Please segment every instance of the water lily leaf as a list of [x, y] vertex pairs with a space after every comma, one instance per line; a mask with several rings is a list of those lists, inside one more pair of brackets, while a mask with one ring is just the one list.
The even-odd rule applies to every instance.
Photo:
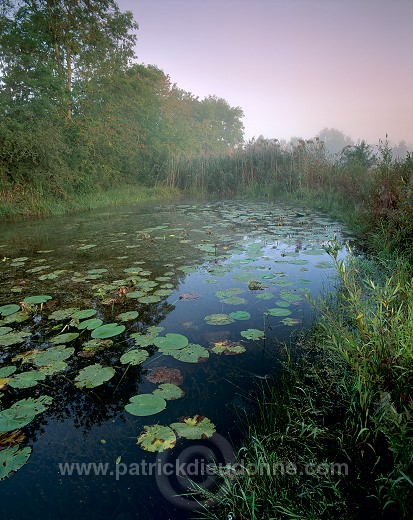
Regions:
[[256, 294], [256, 298], [264, 300], [266, 300], [274, 298], [274, 294], [273, 294], [269, 292], [264, 292]]
[[103, 339], [113, 337], [120, 334], [124, 332], [125, 328], [125, 325], [119, 325], [116, 323], [111, 323], [109, 324], [103, 325], [93, 330], [91, 336], [96, 339]]
[[60, 346], [51, 347], [46, 350], [40, 351], [33, 351], [31, 358], [35, 364], [39, 367], [43, 367], [60, 363], [64, 361], [74, 354], [75, 350], [73, 347], [65, 347], [62, 345], [58, 345]]
[[10, 327], [0, 327], [0, 336], [1, 336], [13, 331], [14, 330]]
[[27, 304], [41, 304], [47, 302], [47, 301], [52, 299], [52, 297], [47, 295], [37, 295], [35, 296], [27, 297], [24, 299], [24, 303]]
[[65, 309], [57, 310], [51, 313], [48, 318], [49, 319], [57, 321], [63, 321], [69, 318], [71, 318], [74, 313], [78, 311], [78, 309], [76, 308], [69, 308]]
[[178, 386], [182, 385], [183, 381], [183, 377], [181, 371], [176, 368], [158, 367], [151, 370], [149, 374], [145, 378], [152, 383], [170, 383]]
[[38, 279], [42, 281], [49, 280], [53, 280], [55, 279], [62, 274], [66, 272], [65, 270], [57, 270], [53, 272], [39, 276], [39, 278]]
[[11, 332], [0, 336], [0, 346], [7, 347], [16, 344], [24, 342], [26, 338], [31, 336], [31, 333], [22, 331], [20, 332]]
[[289, 291], [283, 291], [280, 293], [280, 297], [284, 300], [288, 302], [292, 302], [301, 300], [302, 298], [302, 296], [291, 292]]
[[19, 451], [18, 446], [13, 446], [0, 451], [0, 480], [3, 480], [8, 477], [12, 473], [19, 470], [28, 460], [32, 451], [30, 447], [26, 447], [20, 450]]
[[53, 400], [50, 396], [45, 395], [36, 399], [30, 398], [21, 400], [13, 404], [10, 408], [0, 411], [0, 433], [12, 431], [22, 427], [30, 423], [34, 419], [36, 415], [42, 413]]
[[133, 291], [126, 294], [126, 298], [135, 299], [137, 299], [141, 297], [145, 296], [146, 293], [143, 291]]
[[265, 336], [265, 332], [257, 329], [248, 329], [246, 330], [241, 332], [240, 334], [247, 339], [252, 340], [258, 340], [263, 339]]
[[207, 323], [211, 325], [222, 325], [229, 324], [234, 322], [233, 318], [227, 314], [213, 314], [209, 315], [204, 318]]
[[244, 289], [238, 288], [234, 288], [232, 289], [224, 290], [220, 290], [216, 291], [215, 295], [220, 299], [227, 298], [229, 298], [237, 294], [243, 293], [245, 292]]
[[245, 347], [237, 343], [227, 340], [223, 340], [225, 341], [216, 342], [212, 345], [214, 345], [211, 350], [215, 353], [219, 355], [223, 354], [226, 355], [234, 355], [243, 353], [246, 351]]
[[19, 311], [20, 311], [20, 306], [16, 304], [9, 304], [0, 307], [0, 315], [4, 317], [11, 315]]
[[130, 402], [124, 407], [126, 411], [133, 415], [140, 416], [147, 416], [156, 414], [160, 412], [166, 408], [166, 401], [162, 397], [151, 394], [139, 394], [141, 395], [136, 395], [130, 398]]
[[95, 364], [86, 367], [79, 372], [74, 381], [75, 385], [79, 388], [94, 388], [101, 385], [111, 379], [115, 374], [115, 370], [111, 367], [104, 367], [99, 364]]
[[279, 317], [282, 316], [287, 316], [291, 315], [291, 311], [287, 310], [289, 309], [281, 308], [270, 308], [272, 309], [268, 309], [266, 313], [271, 316]]
[[289, 318], [287, 317], [280, 321], [285, 325], [288, 326], [293, 326], [297, 325], [301, 323], [301, 320], [297, 319]]
[[172, 294], [174, 291], [170, 289], [157, 289], [153, 294], [153, 295], [162, 297], [166, 297]]
[[166, 355], [170, 355], [176, 359], [183, 362], [192, 363], [198, 363], [205, 360], [209, 358], [209, 353], [207, 349], [198, 344], [194, 344], [190, 343], [185, 347], [181, 349], [162, 349], [162, 352]]
[[162, 337], [157, 337], [153, 339], [153, 344], [161, 350], [168, 350], [181, 349], [187, 346], [189, 342], [187, 338], [181, 334], [169, 333]]
[[187, 439], [194, 440], [209, 438], [213, 435], [216, 431], [215, 425], [207, 418], [199, 415], [195, 415], [194, 417], [185, 417], [181, 419], [181, 422], [173, 423], [169, 426], [174, 429], [179, 436]]
[[9, 386], [16, 388], [27, 388], [32, 387], [37, 385], [38, 381], [42, 381], [45, 380], [46, 376], [45, 374], [39, 371], [35, 370], [30, 371], [21, 373], [13, 376], [9, 381]]
[[178, 386], [170, 383], [164, 383], [159, 385], [159, 387], [153, 391], [153, 395], [158, 395], [166, 400], [175, 400], [180, 398], [184, 396], [185, 392]]
[[79, 337], [79, 333], [64, 333], [66, 334], [61, 334], [51, 339], [50, 342], [54, 344], [63, 344], [72, 341], [78, 337]]
[[334, 262], [330, 261], [321, 261], [315, 264], [316, 269], [317, 268], [322, 269], [328, 269], [333, 268], [335, 267]]
[[249, 320], [251, 317], [250, 313], [249, 313], [245, 311], [237, 311], [229, 314], [233, 319], [238, 320]]
[[29, 319], [31, 315], [25, 312], [21, 311], [22, 312], [16, 312], [10, 315], [9, 315], [2, 320], [0, 322], [0, 326], [9, 325], [7, 324], [16, 323], [20, 323], [25, 321]]
[[134, 349], [136, 350], [131, 350], [127, 352], [121, 356], [120, 361], [122, 364], [126, 364], [137, 365], [142, 363], [147, 359], [149, 355], [147, 351], [143, 350], [138, 350]]
[[72, 318], [80, 320], [88, 318], [90, 318], [96, 315], [97, 311], [94, 309], [86, 309], [84, 310], [79, 310], [75, 312], [71, 315]]
[[245, 299], [240, 297], [233, 296], [231, 297], [222, 299], [221, 301], [224, 303], [231, 305], [242, 305], [246, 303], [246, 301]]
[[149, 296], [145, 296], [138, 298], [138, 302], [144, 304], [149, 304], [156, 303], [160, 302], [162, 298], [160, 296], [154, 295], [147, 295]]
[[103, 321], [101, 319], [97, 318], [91, 318], [93, 319], [88, 319], [81, 322], [77, 325], [78, 330], [82, 330], [86, 329], [89, 330], [93, 330], [103, 325]]
[[175, 446], [176, 442], [176, 436], [173, 430], [167, 426], [157, 425], [145, 426], [144, 432], [137, 438], [138, 443], [144, 451], [155, 452], [162, 452]]
[[86, 342], [82, 345], [84, 350], [96, 350], [110, 347], [113, 345], [113, 341], [109, 339], [93, 339]]
[[17, 368], [15, 367], [17, 366], [8, 366], [0, 368], [0, 378], [7, 378], [15, 372]]
[[290, 307], [290, 303], [289, 301], [279, 300], [281, 301], [276, 301], [275, 304], [279, 307], [287, 308]]
[[139, 314], [137, 311], [128, 311], [130, 312], [126, 312], [119, 314], [116, 318], [117, 320], [122, 321], [129, 321], [133, 320], [137, 318]]

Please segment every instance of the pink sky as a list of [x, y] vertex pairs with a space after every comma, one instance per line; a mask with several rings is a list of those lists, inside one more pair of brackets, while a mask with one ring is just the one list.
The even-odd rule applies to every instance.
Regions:
[[325, 127], [337, 128], [354, 139], [364, 138], [374, 145], [387, 134], [392, 142], [403, 140], [413, 144], [413, 0], [119, 0], [121, 10], [131, 10], [140, 26], [136, 51], [138, 62], [157, 65], [181, 88], [201, 98], [210, 94], [225, 98], [232, 106], [240, 106], [245, 112], [245, 139], [260, 135], [288, 140], [291, 136], [312, 137]]

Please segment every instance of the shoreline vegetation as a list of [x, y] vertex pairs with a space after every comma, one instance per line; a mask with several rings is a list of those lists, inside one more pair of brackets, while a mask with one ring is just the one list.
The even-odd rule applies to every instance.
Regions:
[[315, 303], [321, 314], [308, 333], [280, 349], [280, 378], [273, 387], [266, 381], [256, 394], [256, 417], [244, 418], [246, 437], [238, 456], [248, 465], [293, 463], [297, 466], [347, 464], [348, 475], [330, 473], [319, 475], [274, 473], [223, 475], [225, 493], [218, 508], [204, 513], [209, 519], [260, 520], [264, 518], [330, 519], [413, 519], [413, 154], [395, 160], [387, 139], [374, 147], [363, 141], [346, 145], [332, 154], [322, 139], [292, 139], [290, 143], [261, 137], [243, 144], [242, 109], [212, 95], [202, 100], [170, 83], [169, 77], [157, 67], [133, 62], [137, 25], [130, 12], [121, 12], [115, 2], [69, 2], [21, 1], [22, 5], [5, 0], [0, 17], [0, 221], [86, 210], [112, 205], [170, 198], [265, 198], [317, 208], [344, 222], [365, 244], [367, 259], [350, 255], [346, 264], [337, 259], [338, 244], [333, 241], [327, 246], [338, 270], [337, 292]]

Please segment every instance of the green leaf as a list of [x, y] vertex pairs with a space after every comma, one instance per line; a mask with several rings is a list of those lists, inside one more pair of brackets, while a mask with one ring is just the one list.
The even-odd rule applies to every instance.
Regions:
[[20, 306], [16, 304], [9, 304], [0, 307], [0, 315], [4, 317], [11, 315], [19, 311], [20, 311]]
[[187, 346], [189, 342], [187, 338], [181, 334], [169, 333], [162, 337], [157, 337], [153, 339], [153, 344], [163, 351], [164, 350], [179, 349], [183, 348]]
[[47, 406], [52, 403], [52, 398], [46, 395], [35, 399], [32, 398], [24, 399], [13, 404], [10, 408], [0, 411], [0, 433], [8, 432], [22, 427], [28, 424], [39, 414], [46, 410]]
[[94, 309], [87, 309], [83, 310], [79, 310], [73, 313], [71, 316], [73, 318], [80, 320], [87, 318], [91, 318], [91, 317], [96, 315], [97, 311]]
[[291, 311], [287, 310], [289, 309], [281, 308], [272, 308], [267, 310], [267, 314], [271, 316], [281, 317], [282, 316], [283, 317], [291, 315]]
[[79, 372], [75, 379], [75, 385], [79, 388], [94, 388], [101, 385], [111, 379], [115, 374], [115, 370], [111, 367], [104, 367], [99, 364], [95, 364], [86, 367]]
[[233, 319], [238, 320], [248, 320], [252, 317], [251, 316], [248, 312], [244, 311], [237, 311], [229, 314]]
[[31, 336], [31, 333], [22, 331], [20, 332], [11, 332], [0, 336], [0, 346], [7, 347], [16, 344], [24, 342], [26, 338]]
[[147, 416], [156, 414], [160, 412], [166, 408], [166, 401], [162, 397], [151, 394], [140, 394], [130, 398], [130, 402], [124, 407], [126, 411], [133, 415], [140, 416]]
[[193, 416], [195, 417], [186, 417], [182, 418], [181, 422], [171, 424], [170, 427], [176, 431], [179, 436], [187, 439], [194, 440], [209, 438], [216, 432], [215, 426], [208, 418], [198, 415]]
[[42, 381], [46, 379], [46, 374], [36, 370], [32, 370], [30, 371], [21, 373], [13, 376], [9, 381], [9, 386], [16, 388], [27, 388], [32, 387], [37, 385], [38, 381]]
[[91, 334], [92, 338], [96, 338], [103, 339], [112, 337], [123, 333], [125, 329], [125, 325], [119, 325], [116, 323], [111, 323], [99, 327], [93, 330]]
[[79, 333], [64, 333], [66, 334], [61, 334], [57, 336], [56, 336], [50, 340], [50, 343], [57, 344], [64, 344], [70, 342], [79, 337]]
[[176, 436], [173, 430], [167, 426], [157, 425], [146, 426], [144, 431], [137, 439], [138, 443], [144, 451], [155, 452], [162, 452], [175, 446], [176, 442]]
[[166, 355], [170, 355], [176, 359], [183, 362], [192, 363], [198, 363], [209, 358], [209, 351], [205, 348], [198, 344], [194, 344], [190, 343], [185, 347], [181, 349], [162, 349], [162, 352]]
[[72, 317], [74, 313], [78, 311], [78, 309], [76, 308], [67, 308], [65, 309], [57, 310], [51, 313], [48, 318], [49, 319], [57, 321], [63, 321], [67, 319]]
[[139, 315], [140, 314], [136, 311], [128, 311], [130, 312], [125, 312], [120, 314], [117, 316], [116, 317], [117, 320], [122, 321], [128, 321], [136, 319]]
[[144, 350], [130, 350], [121, 356], [120, 361], [122, 364], [126, 364], [137, 365], [143, 363], [149, 356], [148, 352]]
[[210, 325], [224, 325], [229, 324], [234, 322], [233, 318], [227, 314], [213, 314], [209, 315], [204, 318], [206, 322]]
[[80, 331], [85, 329], [89, 330], [93, 330], [103, 325], [103, 321], [101, 319], [97, 318], [93, 318], [82, 321], [77, 326], [77, 327]]
[[161, 397], [166, 400], [175, 400], [180, 398], [185, 395], [184, 391], [176, 385], [169, 383], [164, 383], [159, 385], [159, 387], [153, 391], [153, 395], [157, 395]]
[[6, 478], [12, 473], [19, 470], [28, 460], [32, 451], [30, 447], [26, 447], [20, 450], [19, 451], [18, 446], [12, 446], [4, 449], [0, 451], [0, 480], [4, 480]]
[[52, 297], [47, 295], [37, 295], [35, 296], [27, 297], [24, 299], [24, 303], [29, 304], [41, 304], [47, 302], [47, 301], [52, 299]]
[[247, 339], [252, 340], [258, 340], [263, 339], [265, 336], [265, 332], [257, 329], [248, 329], [246, 330], [241, 332], [240, 334]]

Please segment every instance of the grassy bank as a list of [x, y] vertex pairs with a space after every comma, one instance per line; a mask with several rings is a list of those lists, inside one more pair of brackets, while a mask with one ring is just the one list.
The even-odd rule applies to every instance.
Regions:
[[92, 192], [74, 193], [69, 195], [63, 192], [59, 197], [43, 191], [20, 187], [6, 192], [0, 192], [0, 220], [15, 220], [23, 218], [63, 214], [78, 211], [82, 211], [124, 204], [128, 204], [170, 198], [177, 198], [181, 195], [178, 190], [160, 186], [150, 187], [135, 185], [126, 185], [119, 187], [113, 187], [105, 189], [97, 189]]
[[238, 451], [239, 463], [238, 469], [222, 471], [225, 493], [218, 510], [206, 514], [206, 518], [215, 519], [258, 520], [265, 518], [330, 519], [411, 519], [413, 515], [413, 293], [411, 267], [400, 255], [372, 257], [368, 260], [349, 256], [346, 262], [337, 259], [338, 243], [330, 243], [328, 250], [335, 262], [338, 276], [337, 292], [315, 303], [322, 314], [310, 331], [293, 346], [285, 346], [280, 353], [279, 381], [274, 385], [267, 384], [257, 392], [255, 416], [243, 419], [247, 433], [243, 447]]

